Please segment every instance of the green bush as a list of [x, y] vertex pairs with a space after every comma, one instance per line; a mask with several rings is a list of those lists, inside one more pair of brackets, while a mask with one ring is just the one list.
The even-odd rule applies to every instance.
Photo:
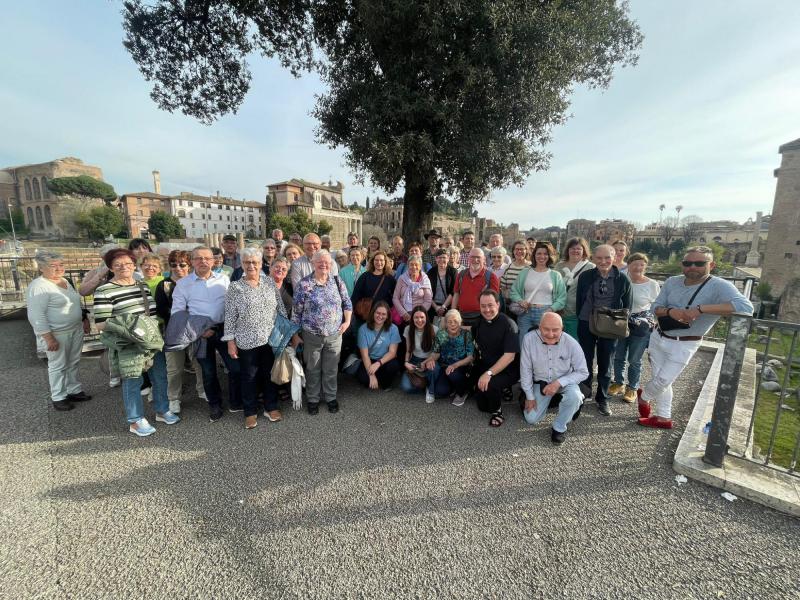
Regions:
[[80, 176], [55, 178], [48, 181], [48, 188], [55, 194], [60, 196], [73, 195], [91, 198], [101, 198], [108, 203], [117, 199], [117, 195], [113, 187], [109, 184], [98, 180], [90, 176], [82, 175]]

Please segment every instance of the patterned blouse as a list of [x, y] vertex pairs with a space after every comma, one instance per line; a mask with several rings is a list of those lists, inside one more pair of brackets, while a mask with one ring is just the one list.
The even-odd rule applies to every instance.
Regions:
[[315, 335], [325, 337], [336, 334], [343, 321], [343, 311], [352, 311], [352, 304], [345, 285], [338, 275], [329, 275], [327, 282], [323, 285], [318, 284], [315, 279], [315, 274], [311, 273], [300, 280], [294, 291], [294, 301], [291, 320], [299, 325], [303, 331], [307, 331]]
[[225, 318], [224, 325], [225, 333], [221, 339], [225, 341], [235, 340], [237, 347], [247, 350], [266, 345], [275, 322], [277, 312], [287, 317], [286, 310], [279, 291], [271, 277], [267, 277], [260, 272], [259, 285], [253, 289], [244, 279], [240, 279], [230, 284], [225, 295]]
[[451, 337], [444, 327], [437, 331], [432, 350], [432, 353], [439, 354], [439, 364], [443, 366], [448, 366], [469, 356], [473, 355], [474, 351], [474, 345], [471, 333], [464, 329], [457, 337]]

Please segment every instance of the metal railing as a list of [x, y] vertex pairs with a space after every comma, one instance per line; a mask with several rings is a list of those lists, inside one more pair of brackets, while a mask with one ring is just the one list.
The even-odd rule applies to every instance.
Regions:
[[[800, 324], [758, 319], [735, 315], [730, 317], [730, 324], [725, 344], [709, 435], [703, 461], [721, 468], [726, 455], [732, 455], [800, 477], [797, 466], [800, 449], [800, 345], [797, 340], [800, 335]], [[756, 353], [754, 396], [752, 404], [738, 409], [750, 411], [745, 432], [737, 432], [742, 442], [733, 447], [731, 443], [731, 425], [737, 419], [734, 411], [738, 394], [750, 390], [743, 384], [753, 373], [742, 372], [745, 366], [752, 372], [754, 365], [744, 360], [748, 347]]]

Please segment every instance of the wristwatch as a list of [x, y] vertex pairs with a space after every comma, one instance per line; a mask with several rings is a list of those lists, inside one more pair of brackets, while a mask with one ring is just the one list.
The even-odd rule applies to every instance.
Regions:
[[491, 377], [493, 376], [493, 372], [491, 370], [487, 370], [486, 373], [487, 374]]

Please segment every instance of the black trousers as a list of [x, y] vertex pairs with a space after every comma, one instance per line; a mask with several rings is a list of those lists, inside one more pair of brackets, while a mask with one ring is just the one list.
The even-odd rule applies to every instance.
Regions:
[[[381, 365], [375, 374], [381, 389], [385, 389], [391, 386], [393, 380], [400, 370], [400, 364], [396, 357]], [[362, 362], [357, 369], [356, 376], [359, 382], [366, 387], [369, 387], [369, 376]]]
[[616, 346], [616, 339], [609, 339], [597, 337], [590, 331], [589, 322], [584, 320], [578, 320], [578, 340], [584, 354], [589, 373], [588, 378], [581, 383], [591, 389], [593, 378], [593, 363], [596, 355], [598, 368], [597, 387], [595, 398], [596, 402], [607, 402], [609, 398], [608, 391], [611, 378], [611, 368]]
[[257, 392], [259, 387], [264, 390], [265, 410], [270, 411], [278, 409], [277, 394], [277, 385], [271, 381], [271, 372], [274, 361], [274, 355], [269, 343], [248, 350], [238, 349], [240, 367], [241, 389], [241, 394], [245, 417], [254, 415], [258, 413], [257, 400]]
[[493, 375], [489, 380], [489, 384], [485, 392], [480, 391], [477, 386], [477, 382], [491, 365], [476, 364], [472, 371], [472, 385], [475, 386], [475, 395], [478, 408], [483, 412], [494, 413], [500, 411], [503, 398], [503, 390], [512, 387], [519, 379], [519, 374], [512, 363], [501, 372]]

